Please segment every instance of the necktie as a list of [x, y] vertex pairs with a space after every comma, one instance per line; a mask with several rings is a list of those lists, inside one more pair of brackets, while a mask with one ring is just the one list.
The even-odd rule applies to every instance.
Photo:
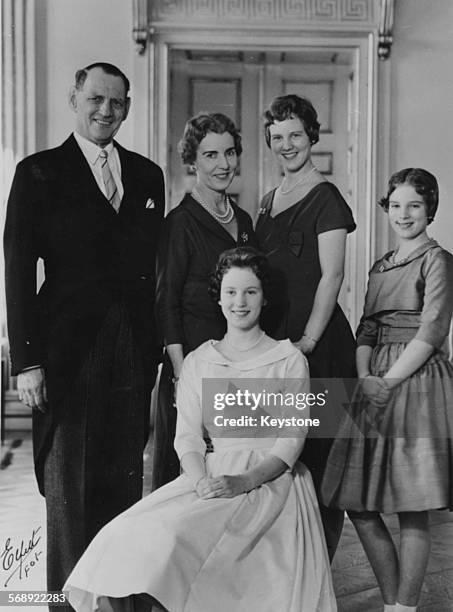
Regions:
[[101, 166], [102, 176], [104, 184], [106, 191], [106, 196], [112, 206], [116, 212], [118, 212], [121, 204], [121, 199], [117, 187], [110, 169], [108, 163], [108, 153], [103, 148], [99, 154]]

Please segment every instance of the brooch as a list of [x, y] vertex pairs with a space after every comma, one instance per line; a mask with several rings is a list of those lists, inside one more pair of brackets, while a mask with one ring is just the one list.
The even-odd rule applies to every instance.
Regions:
[[244, 231], [241, 235], [242, 242], [248, 242], [248, 234], [245, 232]]

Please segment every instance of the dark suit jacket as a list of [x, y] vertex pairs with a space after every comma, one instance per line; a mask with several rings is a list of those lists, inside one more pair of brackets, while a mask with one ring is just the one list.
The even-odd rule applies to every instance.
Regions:
[[[99, 189], [89, 166], [74, 137], [70, 136], [61, 146], [32, 155], [18, 164], [9, 199], [5, 229], [5, 251], [8, 328], [13, 375], [30, 365], [41, 364], [45, 369], [49, 401], [54, 407], [62, 397], [92, 345], [109, 307], [118, 300], [128, 308], [135, 334], [141, 348], [145, 367], [152, 366], [160, 352], [155, 323], [155, 262], [158, 239], [164, 212], [164, 184], [162, 170], [151, 161], [116, 144], [120, 158], [124, 194], [119, 214], [115, 212]], [[37, 296], [36, 291], [36, 264], [39, 257], [44, 260], [45, 280]], [[38, 448], [43, 442], [44, 434], [35, 433]], [[149, 198], [155, 203], [153, 208], [145, 208]], [[35, 459], [40, 449], [35, 447]], [[47, 416], [45, 427], [49, 429]]]
[[[109, 306], [115, 301], [123, 300], [129, 309], [145, 356], [150, 359], [158, 350], [154, 325], [155, 256], [164, 208], [164, 183], [161, 169], [148, 159], [126, 150], [116, 143], [121, 163], [124, 194], [119, 214], [114, 211], [98, 187], [91, 170], [74, 138], [70, 136], [60, 147], [32, 155], [18, 164], [9, 199], [5, 229], [5, 250], [8, 327], [13, 375], [30, 365], [41, 364], [45, 367], [51, 395], [58, 398], [90, 347]], [[45, 282], [36, 296], [36, 263], [40, 256], [45, 262]], [[146, 208], [147, 199], [153, 199], [154, 208]]]
[[257, 246], [251, 218], [248, 213], [237, 206], [233, 205], [238, 225], [238, 236], [237, 241], [206, 211], [190, 195], [186, 195], [180, 204], [168, 214], [165, 220], [159, 253], [157, 302], [160, 327], [164, 337], [165, 344], [182, 344], [185, 354], [209, 339], [221, 339], [226, 329], [226, 323], [219, 306], [215, 304], [208, 292], [210, 278], [214, 271], [219, 256], [223, 251], [239, 246]]

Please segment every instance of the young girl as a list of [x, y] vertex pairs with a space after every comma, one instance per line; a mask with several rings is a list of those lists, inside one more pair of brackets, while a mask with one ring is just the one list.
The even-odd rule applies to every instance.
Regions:
[[[428, 559], [430, 546], [427, 510], [453, 507], [453, 368], [442, 348], [448, 336], [453, 305], [453, 256], [428, 237], [426, 229], [433, 219], [438, 205], [438, 186], [435, 177], [425, 170], [410, 168], [396, 173], [390, 178], [387, 196], [379, 202], [388, 214], [390, 223], [398, 238], [398, 247], [376, 262], [371, 270], [364, 311], [358, 330], [356, 360], [361, 387], [351, 407], [351, 416], [332, 447], [322, 487], [324, 503], [346, 509], [357, 531], [375, 574], [384, 599], [386, 612], [416, 611]], [[399, 554], [379, 513], [398, 513], [400, 532]]]

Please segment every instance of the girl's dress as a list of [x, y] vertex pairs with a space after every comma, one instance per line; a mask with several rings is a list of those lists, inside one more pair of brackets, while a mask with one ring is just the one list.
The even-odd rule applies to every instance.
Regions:
[[322, 487], [322, 499], [325, 504], [348, 510], [388, 512], [421, 511], [430, 509], [453, 508], [453, 368], [443, 347], [448, 336], [453, 306], [453, 256], [431, 239], [397, 264], [391, 263], [391, 252], [375, 263], [371, 270], [364, 312], [358, 331], [357, 344], [372, 346], [371, 374], [382, 377], [399, 357], [409, 341], [415, 338], [434, 346], [434, 353], [414, 374], [396, 386], [385, 409], [373, 407], [358, 390], [329, 456]]
[[[305, 430], [299, 430], [290, 437], [258, 433], [251, 437], [251, 429], [237, 429], [232, 437], [223, 437], [214, 431], [203, 416], [202, 393], [207, 379], [215, 379], [216, 394], [234, 389], [234, 379], [272, 379], [288, 392], [297, 382], [297, 390], [308, 391], [308, 371], [304, 357], [287, 339], [254, 359], [240, 362], [230, 362], [217, 350], [215, 341], [207, 341], [186, 357], [178, 389], [178, 418], [175, 446], [180, 457], [190, 451], [206, 452], [202, 426], [207, 424], [215, 450], [205, 456], [208, 475], [237, 474], [254, 466], [269, 454], [278, 456], [290, 466], [283, 474], [248, 493], [231, 498], [200, 499], [185, 474], [151, 494], [107, 525], [95, 538], [67, 580], [64, 590], [69, 592], [70, 603], [78, 612], [95, 610], [99, 597], [124, 598], [133, 594], [147, 593], [156, 599], [170, 612], [301, 612], [332, 612], [337, 610], [315, 493], [309, 471], [297, 461], [304, 440]], [[114, 609], [127, 609], [127, 600], [115, 600]]]

